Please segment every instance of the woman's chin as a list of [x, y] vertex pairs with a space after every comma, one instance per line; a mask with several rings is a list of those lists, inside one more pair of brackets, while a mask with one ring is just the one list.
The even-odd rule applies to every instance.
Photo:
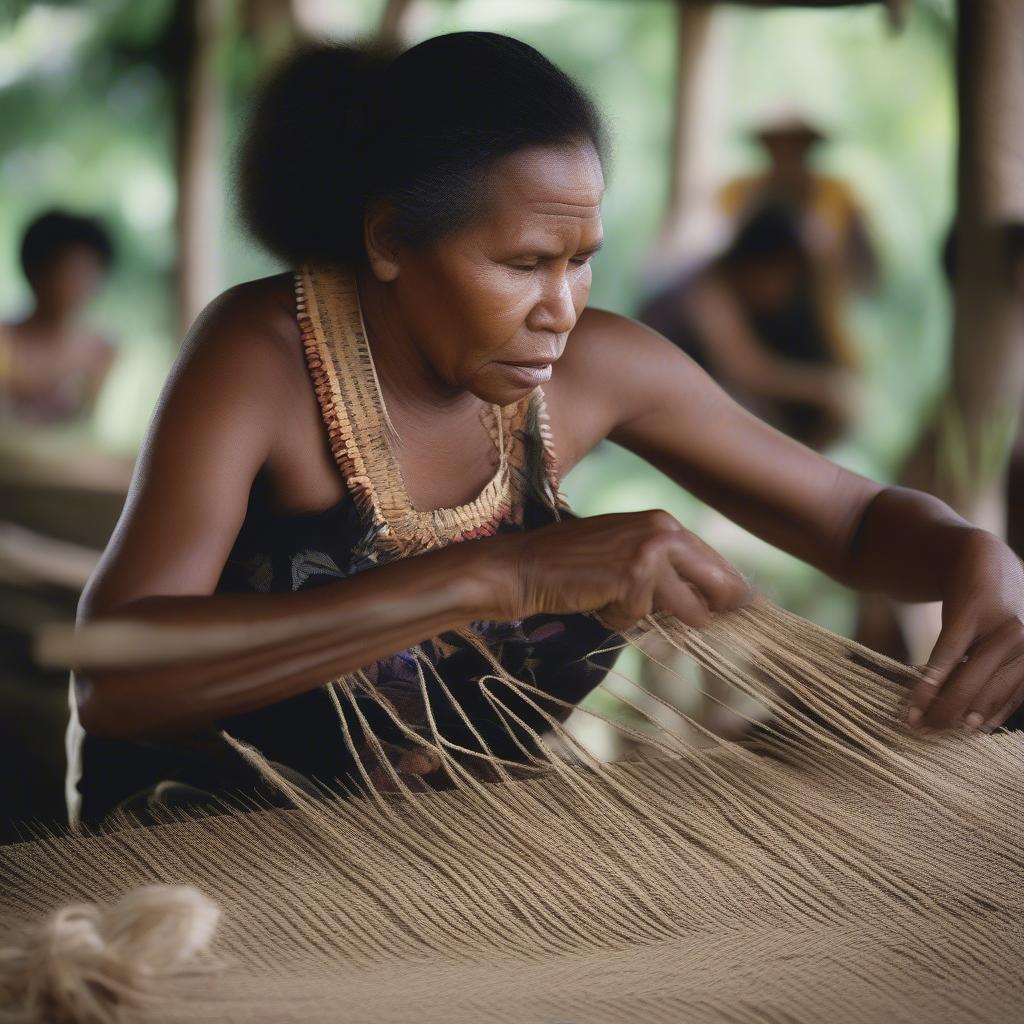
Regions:
[[525, 367], [507, 363], [491, 362], [474, 380], [470, 390], [482, 400], [499, 405], [507, 405], [515, 402], [550, 379], [552, 371], [552, 363], [542, 367]]

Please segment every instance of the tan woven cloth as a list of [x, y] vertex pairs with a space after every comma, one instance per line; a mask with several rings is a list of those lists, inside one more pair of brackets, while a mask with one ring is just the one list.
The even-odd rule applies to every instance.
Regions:
[[855, 1024], [1021, 1020], [1024, 1003], [1024, 733], [910, 735], [896, 721], [911, 671], [760, 601], [696, 634], [664, 618], [648, 622], [705, 665], [772, 708], [774, 716], [755, 741], [694, 751], [648, 722], [649, 758], [615, 765], [553, 757], [538, 778], [485, 784], [467, 775], [455, 790], [320, 801], [296, 792], [297, 809], [227, 814], [92, 837], [54, 836], [0, 849], [0, 920], [15, 928], [60, 905], [77, 900], [110, 901], [141, 883], [191, 883], [219, 904], [224, 914], [213, 948], [229, 964], [218, 973], [163, 982], [164, 1004], [132, 1019], [170, 1021], [521, 1022], [525, 1024], [622, 1024], [626, 1022], [847, 1022]]

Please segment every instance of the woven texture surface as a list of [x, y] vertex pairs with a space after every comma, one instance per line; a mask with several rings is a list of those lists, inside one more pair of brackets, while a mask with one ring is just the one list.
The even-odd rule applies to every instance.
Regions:
[[192, 883], [224, 911], [213, 952], [227, 959], [219, 973], [165, 981], [167, 1003], [137, 1020], [540, 1022], [873, 1022], [1013, 1021], [1024, 1008], [1024, 827], [1024, 735], [907, 734], [896, 719], [910, 671], [762, 602], [697, 634], [663, 619], [657, 627], [693, 657], [774, 709], [770, 725], [752, 743], [672, 750], [673, 737], [650, 729], [650, 757], [611, 765], [555, 755], [539, 777], [484, 784], [468, 775], [452, 790], [322, 800], [296, 793], [296, 808], [209, 816], [91, 836], [50, 836], [0, 850], [0, 918], [11, 929], [69, 901], [110, 901], [143, 882]]

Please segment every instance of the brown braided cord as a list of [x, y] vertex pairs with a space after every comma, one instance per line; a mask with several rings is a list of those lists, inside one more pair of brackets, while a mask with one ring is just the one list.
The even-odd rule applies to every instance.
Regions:
[[484, 409], [485, 425], [497, 448], [498, 464], [494, 474], [477, 497], [461, 506], [422, 511], [413, 508], [394, 449], [401, 443], [386, 411], [360, 310], [356, 277], [351, 268], [305, 266], [296, 273], [296, 302], [308, 368], [320, 403], [333, 455], [345, 477], [358, 508], [378, 526], [382, 554], [400, 557], [456, 541], [493, 533], [501, 520], [519, 521], [521, 489], [514, 486], [517, 470], [521, 470], [524, 457], [521, 431], [532, 404], [542, 399], [539, 390], [503, 408], [492, 404]]

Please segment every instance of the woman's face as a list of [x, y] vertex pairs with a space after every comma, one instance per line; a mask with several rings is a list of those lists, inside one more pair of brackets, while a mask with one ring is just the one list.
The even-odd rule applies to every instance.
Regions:
[[49, 261], [46, 266], [33, 277], [30, 283], [36, 296], [37, 305], [49, 313], [65, 316], [72, 316], [88, 303], [101, 286], [106, 270], [103, 260], [90, 246], [76, 244], [67, 246]]
[[497, 161], [489, 176], [490, 199], [481, 218], [425, 250], [400, 249], [393, 292], [403, 323], [423, 358], [444, 385], [502, 405], [514, 401], [548, 379], [589, 296], [592, 271], [590, 260], [603, 241], [600, 207], [605, 184], [598, 155], [590, 143], [524, 148]]

